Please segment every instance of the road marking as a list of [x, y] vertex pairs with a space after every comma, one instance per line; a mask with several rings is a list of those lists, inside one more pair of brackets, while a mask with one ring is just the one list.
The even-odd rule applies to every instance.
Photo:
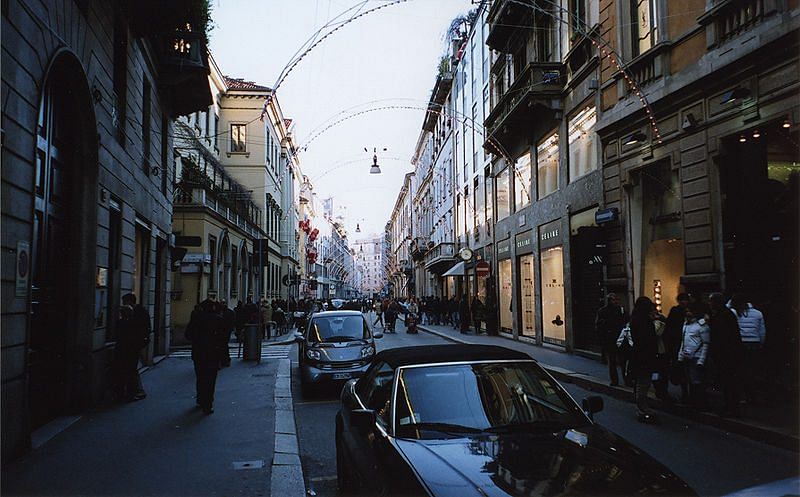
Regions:
[[[269, 359], [283, 359], [288, 358], [292, 345], [270, 345], [262, 343], [261, 350], [261, 357]], [[191, 348], [181, 348], [179, 349], [175, 349], [170, 352], [169, 357], [180, 359], [186, 359], [191, 358]], [[232, 359], [236, 359], [238, 354], [238, 345], [230, 343], [229, 348], [230, 355]]]
[[328, 401], [314, 401], [298, 402], [294, 404], [296, 405], [318, 405], [331, 404], [338, 403], [341, 401], [337, 400], [332, 400]]

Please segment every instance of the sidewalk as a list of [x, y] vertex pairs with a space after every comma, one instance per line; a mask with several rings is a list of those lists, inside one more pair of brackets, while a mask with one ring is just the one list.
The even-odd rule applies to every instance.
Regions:
[[[607, 366], [598, 361], [563, 352], [562, 348], [545, 344], [541, 346], [513, 339], [508, 335], [494, 336], [463, 334], [450, 326], [418, 325], [421, 330], [458, 343], [484, 344], [504, 346], [525, 352], [535, 359], [559, 381], [573, 383], [583, 388], [609, 395], [622, 400], [633, 402], [632, 388], [622, 386], [614, 387], [609, 385]], [[686, 406], [666, 403], [655, 398], [651, 391], [651, 407], [661, 410], [779, 447], [800, 452], [800, 430], [798, 424], [798, 413], [790, 408], [791, 404], [772, 406], [742, 405], [738, 418], [724, 418], [709, 412], [698, 412]], [[680, 397], [680, 388], [670, 385], [670, 392], [674, 399]], [[711, 391], [709, 397], [713, 405], [721, 404]]]
[[[142, 379], [148, 397], [141, 401], [114, 405], [87, 412], [21, 459], [3, 466], [2, 495], [68, 496], [155, 495], [185, 496], [266, 495], [302, 497], [305, 491], [298, 452], [291, 390], [289, 350], [287, 346], [280, 356], [269, 356], [258, 363], [234, 359], [231, 366], [219, 371], [213, 413], [205, 416], [195, 405], [195, 377], [192, 361], [187, 357], [166, 357], [145, 369]], [[287, 340], [273, 341], [274, 345], [292, 343]]]

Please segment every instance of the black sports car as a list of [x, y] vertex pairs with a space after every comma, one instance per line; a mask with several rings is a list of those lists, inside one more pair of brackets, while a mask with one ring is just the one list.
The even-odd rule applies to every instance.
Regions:
[[696, 495], [682, 480], [642, 451], [592, 422], [591, 416], [602, 409], [601, 397], [584, 398], [584, 412], [558, 383], [527, 354], [500, 347], [472, 345], [443, 345], [389, 349], [377, 354], [362, 379], [348, 381], [341, 394], [342, 406], [336, 418], [337, 477], [341, 491], [356, 491], [371, 495], [423, 495], [463, 497], [613, 495]]

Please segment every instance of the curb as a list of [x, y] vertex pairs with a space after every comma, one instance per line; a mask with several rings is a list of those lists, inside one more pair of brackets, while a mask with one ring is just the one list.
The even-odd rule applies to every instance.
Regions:
[[[729, 418], [725, 418], [712, 414], [696, 411], [691, 408], [666, 403], [654, 397], [650, 397], [649, 402], [652, 407], [664, 412], [733, 433], [780, 448], [800, 453], [800, 438], [788, 434], [777, 432], [766, 427], [742, 422]], [[613, 387], [591, 376], [575, 372], [567, 369], [549, 365], [539, 362], [540, 365], [559, 381], [573, 384], [590, 391], [601, 393], [626, 402], [633, 403], [632, 388]], [[420, 330], [452, 342], [464, 344], [472, 344], [472, 342], [419, 325]]]
[[303, 474], [299, 453], [299, 445], [294, 414], [291, 386], [291, 359], [281, 359], [278, 366], [274, 391], [275, 413], [275, 440], [271, 470], [270, 495], [275, 496], [298, 497], [304, 497], [306, 493]]

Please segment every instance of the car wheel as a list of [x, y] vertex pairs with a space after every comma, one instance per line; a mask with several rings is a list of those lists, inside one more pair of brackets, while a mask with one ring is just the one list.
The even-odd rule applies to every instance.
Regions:
[[355, 485], [351, 474], [344, 457], [342, 444], [339, 436], [337, 433], [336, 440], [336, 458], [337, 480], [337, 486], [341, 493], [348, 495], [353, 493], [355, 489]]

